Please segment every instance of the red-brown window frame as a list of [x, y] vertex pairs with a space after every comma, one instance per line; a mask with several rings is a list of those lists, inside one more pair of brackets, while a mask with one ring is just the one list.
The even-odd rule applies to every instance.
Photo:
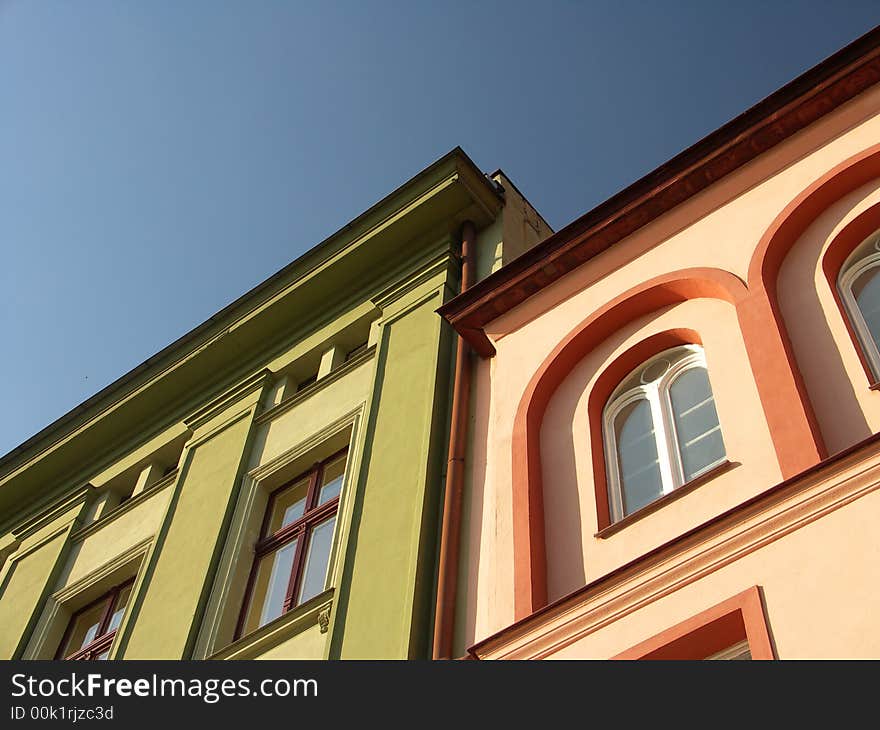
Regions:
[[[120, 593], [134, 582], [134, 578], [130, 578], [112, 588], [90, 603], [73, 613], [68, 622], [67, 627], [57, 650], [55, 659], [71, 661], [94, 659], [110, 647], [117, 633], [116, 629], [108, 632], [108, 628], [116, 607]], [[62, 653], [66, 647], [78, 617], [96, 605], [107, 600], [107, 605], [101, 617], [98, 630], [95, 637], [90, 643], [67, 656]]]
[[[305, 570], [305, 554], [314, 527], [337, 513], [341, 494], [323, 504], [316, 506], [320, 484], [326, 465], [347, 454], [349, 447], [345, 447], [315, 464], [308, 470], [287, 481], [270, 494], [260, 531], [260, 538], [254, 547], [254, 557], [233, 640], [241, 638], [249, 606], [252, 599], [257, 573], [261, 559], [268, 554], [301, 537], [298, 543], [281, 612], [282, 616], [295, 606], [294, 597], [299, 589]], [[271, 535], [266, 534], [278, 494], [307, 477], [310, 479], [303, 515], [292, 523], [283, 527]]]

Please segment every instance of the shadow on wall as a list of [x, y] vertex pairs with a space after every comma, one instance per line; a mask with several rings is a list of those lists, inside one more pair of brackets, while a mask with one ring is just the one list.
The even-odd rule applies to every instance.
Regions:
[[860, 190], [846, 196], [824, 212], [802, 235], [783, 261], [778, 278], [778, 292], [781, 312], [829, 454], [834, 454], [870, 436], [874, 432], [867, 420], [855, 389], [868, 386], [862, 379], [861, 365], [857, 363], [856, 380], [846, 366], [845, 359], [857, 358], [842, 315], [835, 302], [822, 268], [823, 255], [836, 227], [864, 196], [865, 190]]
[[[463, 655], [476, 640], [476, 621], [480, 589], [480, 569], [483, 552], [483, 533], [487, 478], [487, 456], [489, 448], [491, 375], [490, 361], [472, 358], [473, 373], [470, 423], [468, 429], [469, 436], [465, 463], [471, 465], [466, 482], [462, 513], [462, 532], [458, 594], [463, 600], [457, 601], [454, 644], [456, 655]], [[494, 590], [494, 586], [483, 586], [483, 590]], [[481, 444], [476, 442], [481, 437]], [[487, 540], [487, 544], [494, 542]]]

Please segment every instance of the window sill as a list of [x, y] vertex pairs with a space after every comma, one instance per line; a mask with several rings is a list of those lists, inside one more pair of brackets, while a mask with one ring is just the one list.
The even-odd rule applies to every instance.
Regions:
[[600, 530], [593, 535], [598, 539], [605, 539], [654, 512], [684, 496], [705, 483], [735, 467], [740, 465], [739, 462], [733, 462], [729, 460], [725, 460], [706, 472], [677, 488], [668, 494], [662, 496], [644, 507]]
[[332, 606], [334, 589], [330, 588], [249, 634], [242, 637], [207, 657], [210, 660], [252, 659], [313, 626], [322, 624], [321, 614], [326, 611], [328, 617]]

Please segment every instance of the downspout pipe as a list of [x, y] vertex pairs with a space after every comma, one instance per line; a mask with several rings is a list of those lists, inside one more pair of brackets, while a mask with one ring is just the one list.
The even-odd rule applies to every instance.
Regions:
[[[471, 359], [469, 347], [463, 338], [458, 335], [452, 397], [451, 427], [446, 475], [438, 568], [438, 581], [433, 642], [433, 659], [451, 659], [453, 646], [461, 532], [461, 521], [471, 386]], [[464, 221], [461, 231], [461, 250], [462, 268], [460, 292], [464, 293], [475, 282], [476, 262], [476, 230], [472, 221]]]

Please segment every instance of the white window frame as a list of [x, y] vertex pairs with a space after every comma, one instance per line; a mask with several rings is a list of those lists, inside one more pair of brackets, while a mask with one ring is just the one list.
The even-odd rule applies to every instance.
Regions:
[[[838, 278], [838, 290], [851, 324], [854, 328], [863, 352], [868, 361], [875, 380], [880, 380], [880, 352], [872, 336], [853, 292], [852, 287], [857, 278], [871, 269], [880, 268], [880, 231], [877, 231], [862, 242], [845, 263]], [[873, 248], [873, 253], [864, 254], [866, 246]]]
[[[703, 348], [693, 345], [684, 345], [666, 350], [644, 362], [627, 376], [624, 383], [630, 381], [636, 373], [649, 371], [653, 365], [677, 355], [680, 350], [686, 350], [688, 354], [676, 361], [661, 375], [653, 381], [645, 382], [612, 395], [605, 407], [603, 417], [603, 436], [607, 469], [609, 502], [612, 522], [617, 522], [627, 516], [624, 511], [623, 491], [619, 471], [619, 464], [614, 423], [621, 410], [636, 401], [644, 399], [648, 401], [654, 426], [655, 442], [660, 470], [662, 496], [685, 484], [684, 473], [675, 425], [669, 386], [688, 369], [701, 368], [708, 372]], [[726, 448], [725, 453], [717, 460], [699, 470], [687, 481], [692, 481], [726, 461]]]

